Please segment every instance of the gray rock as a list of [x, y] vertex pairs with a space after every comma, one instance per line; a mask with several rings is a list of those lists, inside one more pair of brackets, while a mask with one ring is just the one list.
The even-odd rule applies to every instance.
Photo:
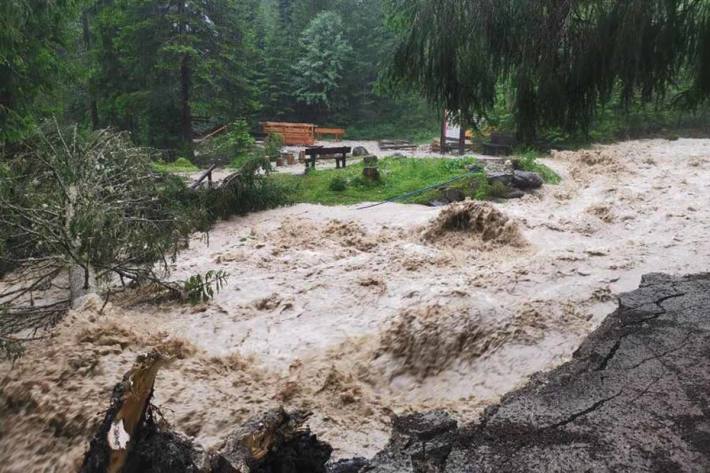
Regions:
[[540, 188], [543, 186], [544, 182], [541, 176], [537, 173], [524, 171], [516, 171], [511, 173], [505, 172], [491, 172], [487, 174], [487, 178], [490, 184], [497, 182], [499, 182], [509, 187], [512, 187], [523, 190], [531, 190]]
[[459, 189], [450, 188], [444, 191], [443, 196], [444, 200], [448, 201], [449, 203], [460, 202], [465, 201], [466, 197], [465, 193]]
[[505, 197], [507, 199], [519, 199], [525, 196], [525, 194], [522, 190], [516, 189], [511, 189]]
[[353, 148], [352, 152], [352, 156], [357, 157], [365, 156], [370, 155], [369, 151], [365, 148], [362, 146], [357, 146]]
[[398, 473], [402, 472], [431, 473], [444, 472], [446, 461], [453, 447], [457, 424], [448, 414], [442, 411], [437, 411], [396, 418], [393, 424], [392, 436], [386, 448], [372, 459], [364, 470], [371, 473]]
[[513, 184], [513, 175], [509, 173], [505, 172], [489, 172], [486, 176], [488, 180], [489, 184], [494, 184], [495, 182], [499, 182], [507, 187], [511, 187]]
[[541, 188], [543, 186], [544, 182], [541, 176], [535, 172], [521, 171], [515, 171], [512, 175], [512, 186], [522, 190], [528, 190]]
[[362, 469], [368, 465], [368, 463], [366, 459], [359, 457], [353, 459], [341, 460], [330, 465], [328, 464], [327, 473], [359, 473]]

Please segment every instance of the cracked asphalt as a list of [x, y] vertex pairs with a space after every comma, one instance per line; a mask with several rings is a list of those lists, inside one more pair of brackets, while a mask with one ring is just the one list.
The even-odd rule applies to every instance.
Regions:
[[478, 423], [460, 428], [443, 412], [414, 415], [396, 420], [392, 437], [386, 449], [370, 461], [344, 462], [330, 470], [341, 472], [445, 472], [449, 473], [508, 472], [710, 472], [710, 274], [676, 277], [653, 274], [644, 277], [639, 289], [620, 296], [620, 307], [582, 344], [571, 361], [553, 371], [536, 375], [527, 386], [506, 396], [499, 404], [488, 409]]

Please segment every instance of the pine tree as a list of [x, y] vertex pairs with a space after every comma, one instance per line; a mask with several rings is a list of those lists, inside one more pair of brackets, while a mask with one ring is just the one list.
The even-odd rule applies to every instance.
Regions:
[[300, 43], [301, 51], [301, 58], [294, 66], [296, 88], [296, 96], [298, 100], [311, 107], [318, 115], [335, 110], [341, 104], [336, 95], [342, 84], [343, 74], [348, 64], [352, 49], [344, 37], [342, 19], [334, 12], [322, 12], [316, 16], [302, 34]]
[[[696, 67], [694, 75], [702, 85], [702, 61], [698, 46], [708, 32], [707, 0], [578, 0], [562, 2], [554, 0], [416, 0], [390, 0], [390, 21], [399, 27], [401, 33], [392, 71], [393, 79], [418, 85], [433, 103], [451, 110], [461, 110], [465, 119], [470, 122], [474, 115], [486, 115], [496, 105], [499, 84], [509, 84], [514, 92], [514, 112], [518, 135], [522, 141], [532, 142], [541, 127], [563, 127], [569, 130], [587, 130], [599, 107], [617, 95], [624, 104], [661, 97], [678, 82], [684, 82], [686, 73]], [[696, 101], [708, 92], [698, 85]]]

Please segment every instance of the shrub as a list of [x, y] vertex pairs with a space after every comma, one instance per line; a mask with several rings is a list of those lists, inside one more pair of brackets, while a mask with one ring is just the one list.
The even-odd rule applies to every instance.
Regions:
[[510, 190], [505, 184], [499, 181], [494, 181], [490, 186], [488, 193], [490, 197], [499, 198], [505, 198], [509, 194]]
[[267, 158], [271, 159], [275, 159], [280, 156], [283, 145], [283, 139], [281, 135], [277, 134], [269, 134], [264, 142], [264, 153]]
[[347, 181], [344, 177], [340, 176], [335, 176], [330, 180], [329, 185], [329, 190], [336, 192], [341, 192], [347, 189]]
[[228, 163], [234, 160], [248, 155], [252, 152], [255, 142], [249, 131], [249, 126], [245, 119], [241, 119], [229, 124], [226, 132], [206, 140], [198, 146], [197, 151], [201, 164]]

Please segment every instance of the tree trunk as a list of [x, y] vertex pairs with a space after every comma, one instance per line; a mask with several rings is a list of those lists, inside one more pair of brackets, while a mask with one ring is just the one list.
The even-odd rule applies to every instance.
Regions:
[[447, 113], [444, 108], [441, 128], [440, 139], [440, 150], [441, 154], [447, 154], [447, 138], [446, 134], [447, 126]]
[[[68, 275], [70, 298], [73, 309], [78, 306], [84, 296], [92, 292], [95, 292], [96, 284], [95, 276], [92, 267], [87, 263], [82, 263], [78, 260], [79, 256], [80, 241], [78, 236], [66, 243], [71, 247], [72, 256], [72, 260], [69, 264]], [[70, 186], [67, 191], [65, 207], [64, 224], [66, 235], [71, 238], [72, 232], [72, 223], [75, 217], [76, 211], [76, 202], [78, 195], [78, 191], [76, 186]]]
[[464, 121], [461, 115], [460, 122], [459, 142], [458, 144], [459, 150], [459, 155], [463, 156], [466, 151], [466, 129]]
[[[100, 127], [96, 97], [92, 86], [89, 82], [88, 86], [89, 104], [88, 104], [90, 119], [91, 119], [92, 129], [96, 130]], [[90, 54], [92, 47], [91, 34], [89, 24], [88, 12], [84, 11], [82, 15], [83, 40], [87, 55]]]
[[85, 267], [75, 263], [70, 266], [68, 271], [70, 294], [72, 308], [78, 308], [83, 297], [96, 291], [96, 281], [93, 269], [89, 266]]
[[193, 147], [192, 118], [190, 104], [191, 72], [190, 57], [186, 53], [182, 58], [180, 70], [181, 90], [181, 131], [186, 153], [187, 153], [189, 158], [193, 158]]

